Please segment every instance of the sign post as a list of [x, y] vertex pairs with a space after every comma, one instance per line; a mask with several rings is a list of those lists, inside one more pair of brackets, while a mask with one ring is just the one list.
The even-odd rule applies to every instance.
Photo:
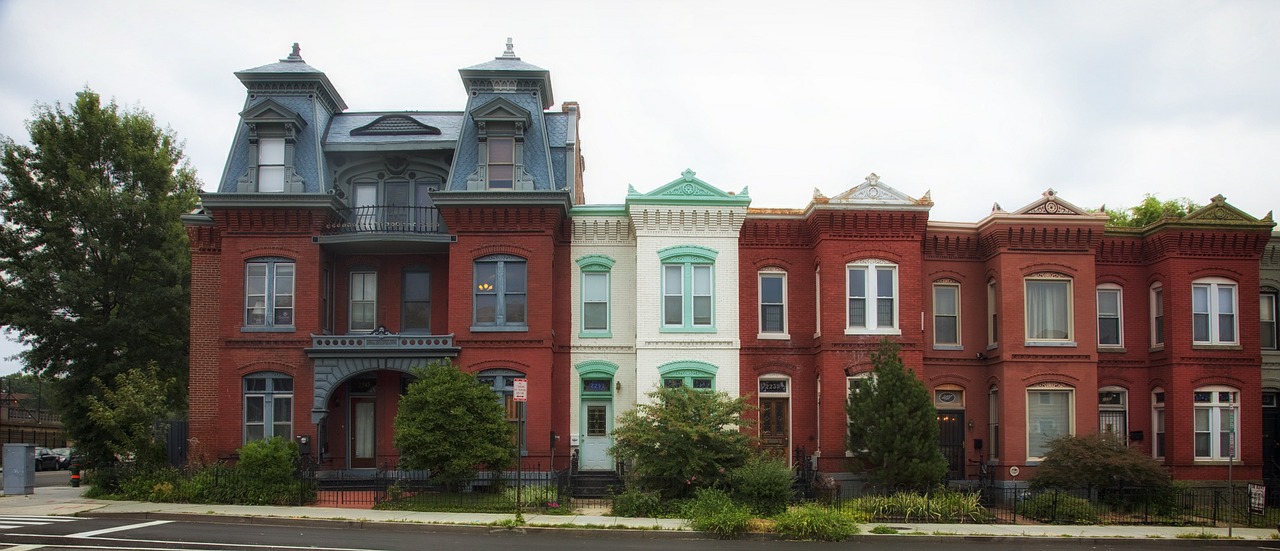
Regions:
[[525, 413], [528, 391], [528, 380], [524, 378], [518, 378], [513, 380], [513, 399], [518, 410], [517, 441], [516, 459], [517, 467], [517, 493], [516, 497], [517, 501], [516, 510], [518, 515], [522, 514], [523, 503], [522, 498], [522, 451], [525, 445], [524, 438]]

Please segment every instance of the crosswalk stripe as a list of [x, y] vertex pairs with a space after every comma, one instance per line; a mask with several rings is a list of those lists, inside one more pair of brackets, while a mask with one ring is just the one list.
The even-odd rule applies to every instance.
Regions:
[[58, 516], [0, 516], [0, 522], [24, 522], [28, 521], [63, 522], [77, 521], [82, 519], [78, 517]]

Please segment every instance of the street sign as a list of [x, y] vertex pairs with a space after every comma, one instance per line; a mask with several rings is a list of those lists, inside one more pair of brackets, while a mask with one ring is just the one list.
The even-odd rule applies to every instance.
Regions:
[[1250, 498], [1250, 511], [1255, 514], [1261, 515], [1265, 513], [1266, 493], [1265, 485], [1249, 483], [1248, 486], [1248, 491]]
[[514, 400], [518, 402], [527, 402], [528, 380], [523, 378], [514, 379]]

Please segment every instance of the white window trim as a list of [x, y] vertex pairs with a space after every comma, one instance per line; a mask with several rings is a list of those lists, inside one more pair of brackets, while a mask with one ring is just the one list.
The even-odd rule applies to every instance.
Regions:
[[[1167, 429], [1166, 404], [1167, 397], [1163, 388], [1159, 387], [1153, 389], [1151, 394], [1152, 412], [1152, 457], [1163, 460], [1167, 451], [1160, 448], [1160, 435], [1167, 435]], [[1157, 398], [1158, 395], [1165, 395], [1164, 399]], [[1161, 422], [1163, 416], [1164, 428]]]
[[[262, 137], [258, 139], [257, 148], [258, 157], [257, 161], [258, 191], [262, 193], [284, 193], [288, 177], [287, 172], [287, 145], [285, 137]], [[275, 177], [268, 180], [265, 174], [267, 168], [274, 169]], [[278, 154], [278, 159], [266, 159], [268, 152]]]
[[[1099, 395], [1099, 421], [1098, 426], [1099, 432], [1102, 432], [1101, 415], [1102, 411], [1122, 411], [1124, 427], [1116, 434], [1120, 439], [1128, 445], [1129, 439], [1130, 421], [1129, 408], [1129, 398], [1127, 389], [1117, 386], [1106, 386], [1098, 389]], [[1105, 405], [1101, 403], [1101, 394], [1104, 393], [1119, 393], [1121, 396], [1121, 403], [1119, 406], [1110, 404]]]
[[[1278, 324], [1280, 324], [1280, 318], [1277, 314], [1277, 309], [1280, 305], [1280, 293], [1270, 287], [1263, 287], [1260, 293], [1260, 340], [1263, 351], [1274, 351], [1280, 348], [1280, 338], [1277, 334]], [[1266, 346], [1265, 337], [1269, 333], [1272, 340], [1271, 346]]]
[[[1024, 278], [1023, 282], [1024, 316], [1024, 337], [1026, 346], [1076, 346], [1074, 327], [1074, 282], [1072, 278], [1057, 274], [1048, 274], [1042, 275], [1034, 274]], [[1032, 302], [1029, 294], [1028, 283], [1041, 282], [1060, 282], [1066, 284], [1065, 302], [1066, 314], [1066, 336], [1062, 338], [1035, 338], [1031, 337]]]
[[1030, 409], [1032, 393], [1047, 392], [1061, 392], [1067, 394], [1067, 431], [1064, 435], [1075, 436], [1075, 411], [1074, 388], [1056, 385], [1036, 385], [1027, 388], [1024, 395], [1026, 407], [1025, 413], [1026, 417], [1024, 421], [1025, 433], [1024, 443], [1028, 462], [1038, 462], [1043, 460], [1045, 456], [1031, 456], [1031, 414]]
[[[786, 271], [775, 268], [766, 268], [757, 273], [758, 309], [758, 331], [757, 338], [763, 340], [789, 340], [788, 275]], [[763, 283], [766, 278], [781, 278], [782, 292], [780, 307], [782, 311], [782, 327], [780, 331], [766, 331], [764, 325], [765, 321], [763, 311], [765, 305], [764, 298]]]
[[[1163, 349], [1167, 330], [1164, 323], [1163, 286], [1159, 283], [1154, 283], [1149, 290], [1149, 320], [1150, 346], [1152, 350], [1156, 350]], [[1159, 331], [1157, 331], [1157, 320], [1159, 320]]]
[[815, 304], [815, 327], [814, 338], [822, 336], [822, 308], [821, 268], [819, 265], [815, 270], [814, 276]]
[[[863, 259], [846, 265], [845, 269], [846, 281], [844, 286], [846, 335], [866, 334], [901, 335], [899, 327], [901, 299], [898, 268], [897, 264], [881, 259]], [[863, 299], [867, 302], [864, 311], [864, 327], [853, 326], [849, 304], [853, 297], [849, 294], [851, 278], [850, 274], [855, 270], [862, 270], [866, 272], [864, 294]], [[878, 301], [880, 300], [877, 273], [883, 270], [891, 271], [893, 292], [891, 298], [893, 302], [892, 316], [894, 322], [889, 326], [881, 328], [878, 324]]]
[[1001, 453], [1000, 430], [1000, 413], [1001, 409], [999, 399], [999, 388], [993, 385], [988, 392], [988, 430], [987, 437], [988, 441], [987, 460], [995, 460], [999, 458]]
[[[1117, 284], [1098, 284], [1096, 291], [1098, 322], [1098, 346], [1101, 348], [1120, 349], [1124, 349], [1124, 337], [1125, 329], [1124, 318], [1123, 289]], [[1102, 325], [1103, 313], [1101, 309], [1101, 295], [1104, 293], [1115, 293], [1117, 309], [1114, 315], [1118, 326], [1117, 343], [1102, 344]]]
[[[242, 323], [245, 331], [254, 331], [291, 330], [295, 327], [297, 314], [297, 266], [295, 261], [291, 259], [270, 257], [251, 259], [245, 263], [245, 274], [243, 316]], [[265, 271], [264, 278], [264, 286], [263, 323], [257, 324], [251, 322], [250, 315], [249, 272], [252, 266], [262, 265]], [[293, 272], [292, 292], [286, 294], [292, 298], [288, 309], [292, 310], [289, 323], [283, 324], [275, 323], [276, 298], [287, 295], [279, 293], [279, 268], [287, 265]]]
[[[1193, 410], [1192, 429], [1193, 435], [1192, 444], [1194, 461], [1198, 463], [1218, 463], [1239, 460], [1241, 440], [1239, 427], [1240, 413], [1240, 393], [1238, 389], [1221, 385], [1196, 388], [1192, 397]], [[1207, 410], [1209, 414], [1208, 419], [1209, 449], [1209, 456], [1199, 455], [1196, 449], [1195, 437], [1202, 431], [1196, 430], [1195, 420], [1200, 410]], [[1234, 448], [1232, 457], [1227, 457], [1227, 453], [1221, 449], [1221, 423], [1224, 410], [1231, 413], [1232, 438], [1229, 444]], [[1209, 393], [1210, 400], [1206, 402], [1195, 402], [1194, 393]], [[1221, 401], [1220, 393], [1230, 393], [1231, 397], [1227, 402]]]
[[[1193, 281], [1192, 312], [1193, 327], [1192, 331], [1193, 345], [1238, 345], [1240, 341], [1239, 328], [1239, 287], [1235, 281], [1223, 278], [1203, 278]], [[1230, 311], [1233, 340], [1222, 340], [1220, 335], [1221, 325], [1221, 317], [1228, 314], [1223, 311], [1223, 305], [1219, 299], [1219, 291], [1228, 287], [1231, 291]], [[1196, 340], [1194, 322], [1197, 313], [1207, 315], [1208, 319], [1208, 340]], [[1196, 312], [1195, 307], [1195, 290], [1204, 288], [1207, 295], [1207, 312]]]
[[[961, 287], [960, 283], [952, 280], [935, 281], [932, 287], [933, 337], [933, 349], [962, 350], [962, 334]], [[955, 298], [954, 313], [948, 316], [955, 319], [955, 339], [950, 342], [937, 341], [938, 331], [937, 321], [939, 317], [938, 308], [938, 290], [945, 287], [953, 289]]]

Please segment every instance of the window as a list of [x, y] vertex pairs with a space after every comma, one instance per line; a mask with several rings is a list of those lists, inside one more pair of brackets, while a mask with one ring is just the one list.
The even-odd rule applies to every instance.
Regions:
[[1152, 348], [1158, 348], [1163, 346], [1164, 342], [1164, 323], [1163, 290], [1161, 285], [1157, 283], [1151, 287], [1150, 294], [1151, 330], [1151, 344]]
[[1280, 343], [1277, 332], [1277, 308], [1279, 293], [1274, 288], [1263, 288], [1260, 307], [1260, 326], [1261, 348], [1265, 350], [1277, 350]]
[[934, 283], [933, 290], [934, 336], [934, 344], [943, 346], [958, 347], [960, 343], [959, 338], [959, 283], [952, 280], [945, 280]]
[[430, 194], [441, 186], [439, 175], [422, 172], [410, 171], [400, 175], [389, 175], [385, 172], [362, 175], [351, 180], [352, 197], [351, 202], [352, 210], [349, 220], [344, 223], [343, 231], [399, 233], [413, 233], [434, 232], [440, 229], [439, 215]]
[[1057, 274], [1048, 273], [1044, 274], [1034, 274], [1025, 280], [1026, 321], [1026, 338], [1029, 344], [1058, 342], [1069, 343], [1073, 337], [1071, 329], [1071, 280]]
[[1099, 346], [1104, 347], [1119, 347], [1123, 346], [1122, 323], [1121, 289], [1117, 286], [1109, 284], [1099, 285], [1097, 292], [1097, 299]]
[[[498, 401], [504, 408], [506, 421], [513, 427], [513, 444], [517, 444], [522, 441], [521, 436], [527, 428], [521, 421], [520, 408], [523, 403], [514, 401], [514, 383], [516, 379], [526, 377], [523, 373], [514, 370], [496, 369], [483, 371], [477, 374], [476, 380], [486, 386], [490, 387], [495, 394]], [[520, 450], [522, 455], [527, 454], [527, 439], [524, 439], [526, 446]]]
[[609, 332], [609, 272], [583, 272], [582, 277], [583, 288], [582, 301], [582, 326], [583, 332]]
[[520, 330], [527, 329], [527, 266], [523, 258], [506, 255], [492, 255], [477, 260], [474, 265], [474, 323], [476, 327], [491, 328], [506, 328]]
[[714, 365], [698, 361], [680, 361], [662, 365], [657, 368], [663, 388], [672, 388], [687, 387], [700, 390], [715, 390], [715, 378], [718, 368]]
[[422, 269], [406, 270], [403, 275], [401, 316], [402, 320], [402, 332], [427, 334], [431, 333], [431, 327], [430, 272]]
[[989, 434], [988, 432], [989, 444], [988, 455], [990, 459], [995, 459], [1000, 457], [1000, 430], [999, 415], [1000, 411], [999, 392], [997, 387], [992, 387], [989, 392]]
[[997, 308], [999, 303], [996, 291], [996, 281], [993, 279], [988, 281], [987, 288], [987, 306], [988, 318], [987, 322], [988, 336], [988, 348], [994, 347], [998, 342], [998, 327]]
[[867, 259], [847, 266], [848, 295], [847, 300], [848, 319], [846, 333], [890, 333], [897, 334], [897, 266], [879, 259]]
[[[846, 412], [849, 404], [856, 400], [859, 393], [863, 390], [868, 388], [874, 381], [874, 375], [870, 372], [862, 372], [846, 377]], [[850, 428], [852, 424], [852, 419], [850, 419], [846, 413], [846, 428], [845, 432], [846, 438], [851, 434]], [[846, 457], [851, 457], [853, 452], [847, 448], [845, 453]], [[865, 445], [861, 448], [865, 450]]]
[[243, 378], [244, 412], [244, 442], [248, 442], [277, 437], [292, 440], [293, 379], [289, 376], [277, 373], [256, 373]]
[[815, 269], [815, 279], [814, 283], [815, 295], [815, 337], [821, 336], [822, 326], [822, 311], [821, 307], [822, 301], [821, 272], [820, 266]]
[[1196, 459], [1224, 460], [1237, 456], [1236, 450], [1239, 440], [1237, 429], [1237, 417], [1238, 391], [1228, 387], [1204, 387], [1193, 392], [1194, 410], [1194, 446]]
[[351, 273], [350, 298], [350, 318], [349, 325], [351, 331], [373, 331], [377, 326], [376, 317], [377, 277], [376, 272], [359, 271]]
[[1048, 450], [1048, 444], [1052, 439], [1062, 436], [1075, 434], [1072, 419], [1073, 391], [1068, 388], [1040, 386], [1028, 388], [1027, 393], [1027, 456], [1029, 461], [1037, 461], [1044, 458]]
[[1199, 344], [1233, 344], [1237, 342], [1236, 319], [1236, 285], [1228, 280], [1212, 278], [1194, 281], [1192, 292], [1193, 342]]
[[1105, 387], [1099, 390], [1098, 406], [1099, 430], [1100, 434], [1108, 434], [1118, 438], [1121, 442], [1128, 443], [1127, 406], [1127, 391], [1118, 387]]
[[760, 314], [759, 326], [760, 338], [786, 338], [788, 334], [786, 304], [787, 278], [785, 272], [769, 270], [758, 273]]
[[488, 188], [493, 189], [513, 189], [514, 185], [515, 161], [515, 139], [511, 137], [492, 137], [487, 140], [487, 160]]
[[277, 258], [253, 259], [246, 263], [245, 282], [245, 325], [250, 328], [289, 327], [294, 326], [295, 288], [295, 264], [291, 260]]
[[285, 138], [260, 138], [257, 145], [258, 151], [258, 192], [283, 192], [285, 180]]
[[1153, 431], [1155, 435], [1152, 452], [1154, 457], [1162, 459], [1165, 455], [1166, 430], [1165, 429], [1165, 393], [1162, 388], [1157, 388], [1152, 392], [1153, 416]]
[[717, 254], [715, 250], [694, 246], [677, 246], [658, 251], [662, 266], [661, 278], [662, 294], [662, 331], [680, 330], [707, 331], [714, 329], [714, 280], [713, 263]]

